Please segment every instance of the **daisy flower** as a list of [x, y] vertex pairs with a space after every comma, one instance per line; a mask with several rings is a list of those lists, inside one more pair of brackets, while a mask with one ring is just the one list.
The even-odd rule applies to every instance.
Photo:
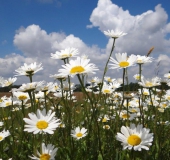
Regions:
[[119, 113], [121, 114], [119, 115], [122, 120], [128, 120], [126, 119], [130, 120], [133, 120], [136, 116], [136, 114], [131, 114], [126, 111], [127, 110], [123, 110]]
[[160, 85], [159, 78], [157, 77], [155, 77], [151, 79], [146, 79], [144, 78], [140, 80], [142, 81], [137, 83], [143, 87], [148, 88], [149, 88], [153, 87], [158, 86]]
[[33, 113], [33, 112], [28, 114], [29, 118], [25, 118], [23, 119], [25, 122], [26, 123], [24, 131], [30, 132], [34, 132], [32, 133], [34, 134], [41, 133], [39, 134], [46, 133], [53, 134], [55, 129], [60, 125], [60, 119], [57, 119], [55, 116], [55, 112], [52, 113], [52, 110], [49, 110], [46, 114], [46, 109], [43, 109], [42, 111], [38, 109], [37, 112], [37, 114]]
[[73, 77], [78, 74], [83, 74], [94, 73], [92, 74], [96, 73], [94, 71], [98, 70], [96, 66], [94, 64], [90, 63], [89, 64], [90, 59], [83, 59], [79, 57], [78, 56], [76, 60], [70, 60], [70, 62], [68, 64], [62, 65], [63, 69], [59, 69], [60, 74], [64, 76], [71, 76]]
[[110, 128], [110, 126], [109, 125], [105, 125], [104, 124], [103, 129], [109, 130]]
[[[136, 74], [132, 77], [136, 78], [134, 79], [138, 81], [143, 78], [144, 78], [144, 76], [139, 74]], [[141, 77], [140, 78], [140, 76], [141, 76]]]
[[117, 31], [111, 30], [107, 30], [109, 31], [104, 31], [104, 34], [110, 37], [115, 39], [123, 36], [127, 34], [128, 33], [123, 33], [122, 31], [116, 30]]
[[32, 156], [28, 156], [32, 159], [37, 160], [55, 160], [56, 153], [58, 149], [59, 148], [55, 148], [55, 146], [51, 144], [49, 144], [46, 146], [43, 142], [42, 144], [42, 148], [41, 146], [42, 150], [41, 148], [41, 154], [37, 149], [37, 156], [33, 155], [33, 158]]
[[29, 97], [28, 93], [22, 92], [13, 92], [13, 96], [17, 98], [18, 100], [22, 101], [26, 101], [30, 98]]
[[136, 127], [135, 124], [130, 124], [130, 127], [121, 126], [121, 133], [117, 133], [116, 138], [119, 141], [123, 143], [121, 143], [122, 145], [124, 150], [127, 149], [132, 150], [130, 149], [134, 149], [136, 151], [141, 151], [141, 149], [149, 150], [149, 147], [147, 147], [152, 145], [153, 137], [153, 133], [149, 133], [151, 129], [143, 128], [143, 126], [139, 124]]
[[153, 61], [153, 58], [152, 57], [142, 56], [141, 55], [137, 55], [137, 64], [140, 64], [149, 63]]
[[40, 89], [44, 83], [44, 81], [39, 81], [41, 82], [34, 82], [30, 83], [22, 84], [23, 85], [14, 91], [26, 92], [30, 92], [35, 90], [39, 91], [37, 90], [41, 90]]
[[116, 59], [115, 59], [111, 57], [110, 56], [110, 61], [113, 63], [109, 65], [113, 66], [110, 68], [112, 69], [116, 69], [116, 68], [118, 69], [125, 68], [135, 65], [136, 61], [136, 58], [138, 58], [134, 55], [132, 55], [128, 57], [127, 54], [128, 53], [121, 53], [123, 54], [119, 53], [116, 53], [115, 55]]
[[12, 86], [11, 85], [18, 79], [15, 77], [13, 78], [8, 78], [7, 80], [3, 79], [3, 81], [1, 77], [1, 82], [0, 83], [2, 87]]
[[78, 140], [86, 136], [87, 135], [87, 131], [86, 133], [87, 129], [84, 128], [84, 127], [80, 129], [80, 127], [76, 127], [75, 129], [71, 131], [71, 136], [77, 140]]
[[10, 135], [9, 131], [7, 130], [8, 131], [2, 130], [4, 131], [0, 132], [0, 141], [4, 140], [4, 139]]
[[35, 73], [43, 69], [41, 62], [40, 64], [38, 64], [35, 62], [33, 63], [32, 63], [28, 65], [25, 63], [24, 62], [24, 66], [22, 66], [16, 70], [15, 69], [16, 75], [14, 76], [22, 76], [20, 75], [31, 76], [35, 74]]
[[53, 54], [52, 52], [51, 54], [51, 58], [54, 59], [64, 59], [72, 57], [75, 57], [78, 53], [79, 55], [78, 50], [79, 49], [71, 48], [66, 48], [66, 49], [59, 51], [61, 52], [57, 51]]
[[165, 75], [164, 73], [164, 77], [170, 79], [170, 73], [166, 73]]
[[0, 127], [4, 125], [4, 122], [0, 122]]

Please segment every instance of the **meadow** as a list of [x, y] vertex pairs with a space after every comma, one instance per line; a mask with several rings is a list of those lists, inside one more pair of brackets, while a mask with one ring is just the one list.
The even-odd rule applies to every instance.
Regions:
[[[42, 64], [38, 64], [35, 62], [30, 64], [26, 64], [15, 70], [15, 77], [6, 79], [0, 76], [0, 83], [2, 87], [12, 87], [8, 96], [4, 95], [0, 97], [0, 158], [4, 160], [10, 159], [15, 160], [25, 160], [29, 159], [46, 160], [137, 160], [170, 160], [170, 91], [168, 88], [170, 85], [170, 73], [164, 73], [164, 79], [156, 76], [150, 77], [144, 77], [142, 71], [146, 63], [151, 63], [155, 60], [151, 56], [154, 48], [151, 48], [147, 55], [129, 55], [126, 53], [114, 53], [115, 41], [127, 34], [119, 31], [108, 30], [103, 33], [113, 39], [113, 44], [107, 61], [104, 69], [102, 77], [94, 77], [88, 80], [88, 87], [86, 84], [88, 75], [93, 74], [98, 71], [97, 66], [89, 61], [88, 56], [80, 55], [77, 48], [68, 48], [51, 54], [51, 59], [63, 61], [63, 64], [56, 74], [49, 76], [55, 80], [52, 82], [41, 81], [37, 82], [33, 81], [38, 71], [43, 70]], [[139, 86], [136, 92], [131, 91], [128, 87], [128, 68], [138, 65], [138, 73], [134, 77]], [[24, 83], [18, 88], [12, 88], [13, 84], [17, 81], [17, 76], [28, 76], [28, 82]], [[107, 75], [108, 69], [119, 69], [122, 73], [122, 77], [117, 79]], [[81, 93], [74, 93], [75, 85], [72, 81], [72, 77], [77, 77], [82, 91]]]

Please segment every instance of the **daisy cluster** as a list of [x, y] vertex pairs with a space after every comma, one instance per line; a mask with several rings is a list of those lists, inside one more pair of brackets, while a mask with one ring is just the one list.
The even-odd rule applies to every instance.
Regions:
[[[0, 99], [0, 155], [6, 159], [31, 159], [44, 160], [67, 159], [97, 159], [114, 159], [116, 154], [118, 160], [121, 156], [125, 159], [159, 159], [162, 154], [167, 158], [169, 153], [169, 141], [170, 121], [169, 117], [170, 105], [170, 73], [165, 73], [164, 78], [154, 77], [146, 78], [142, 70], [146, 63], [152, 63], [155, 59], [149, 56], [153, 49], [150, 50], [147, 55], [129, 55], [125, 52], [112, 55], [114, 46], [117, 39], [127, 34], [120, 31], [108, 30], [103, 33], [113, 39], [113, 45], [110, 54], [106, 63], [105, 68], [122, 70], [123, 76], [119, 78], [110, 77], [104, 69], [102, 77], [92, 76], [99, 70], [97, 66], [91, 62], [87, 55], [79, 56], [78, 49], [69, 47], [51, 54], [51, 58], [55, 60], [61, 60], [63, 63], [56, 74], [48, 74], [53, 80], [52, 82], [38, 81], [34, 81], [37, 72], [43, 70], [43, 65], [35, 62], [28, 64], [24, 63], [24, 65], [15, 70], [15, 76], [7, 79], [0, 77], [0, 83], [1, 87], [10, 87], [10, 96], [2, 96]], [[128, 82], [128, 67], [138, 66], [138, 70], [134, 76], [138, 87], [136, 91], [130, 90]], [[17, 88], [13, 88], [13, 84], [17, 81], [17, 76], [25, 76], [29, 78], [28, 82], [23, 84]], [[72, 82], [72, 78], [77, 78], [82, 92], [78, 94], [73, 91], [78, 87]], [[160, 129], [163, 132], [159, 133]]]

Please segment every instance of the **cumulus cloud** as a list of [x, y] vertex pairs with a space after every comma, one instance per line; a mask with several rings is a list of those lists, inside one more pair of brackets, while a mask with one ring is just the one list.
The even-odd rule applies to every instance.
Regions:
[[[162, 7], [160, 3], [156, 6], [154, 11], [150, 10], [145, 12], [140, 15], [131, 15], [128, 10], [123, 10], [123, 8], [118, 6], [118, 5], [112, 3], [111, 0], [99, 0], [97, 6], [93, 11], [90, 17], [91, 25], [86, 26], [89, 27], [98, 27], [100, 31], [104, 31], [110, 29], [112, 29], [116, 30], [116, 29], [124, 31], [125, 32], [129, 34], [116, 44], [120, 47], [117, 47], [116, 51], [121, 52], [127, 52], [135, 54], [144, 54], [148, 51], [151, 46], [155, 46], [155, 51], [159, 52], [165, 49], [165, 44], [167, 43], [165, 39], [166, 34], [170, 33], [170, 23], [167, 23], [168, 17], [168, 16], [166, 12]], [[111, 45], [111, 44], [107, 45], [110, 49]]]
[[[14, 37], [14, 45], [18, 48], [23, 52], [23, 56], [28, 57], [34, 62], [36, 61], [43, 64], [44, 68], [43, 72], [41, 76], [47, 77], [46, 78], [46, 80], [49, 80], [49, 74], [53, 74], [57, 73], [58, 69], [60, 69], [62, 64], [61, 60], [55, 60], [50, 58], [50, 53], [54, 53], [61, 50], [70, 47], [78, 48], [80, 55], [86, 54], [91, 60], [91, 62], [96, 64], [100, 69], [101, 71], [104, 67], [104, 65], [108, 55], [106, 54], [104, 49], [100, 49], [99, 47], [95, 45], [89, 46], [84, 43], [79, 37], [75, 37], [73, 34], [67, 35], [66, 34], [62, 32], [58, 32], [48, 33], [44, 30], [40, 28], [40, 26], [34, 24], [25, 28], [21, 27], [16, 31], [16, 35]], [[38, 79], [42, 80], [41, 79], [40, 74]]]

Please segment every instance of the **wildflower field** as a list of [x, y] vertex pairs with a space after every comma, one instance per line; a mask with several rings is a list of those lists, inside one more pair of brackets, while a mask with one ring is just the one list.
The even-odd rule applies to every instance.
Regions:
[[[127, 34], [119, 31], [108, 30], [103, 33], [113, 39], [113, 44], [107, 61], [104, 69], [102, 77], [94, 77], [87, 80], [88, 74], [95, 74], [98, 70], [97, 66], [89, 61], [87, 56], [79, 54], [77, 48], [68, 48], [51, 54], [51, 58], [55, 60], [63, 61], [63, 64], [55, 75], [49, 75], [55, 80], [52, 82], [47, 82], [43, 81], [35, 82], [34, 77], [38, 71], [43, 69], [42, 65], [35, 62], [30, 64], [26, 64], [15, 70], [15, 77], [6, 79], [0, 76], [0, 83], [2, 87], [8, 86], [11, 87], [11, 97], [3, 96], [0, 100], [0, 158], [4, 160], [12, 159], [13, 160], [25, 160], [29, 159], [44, 160], [141, 160], [170, 160], [170, 90], [166, 88], [170, 87], [170, 73], [165, 73], [164, 78], [156, 77], [144, 77], [142, 70], [146, 63], [151, 63], [155, 60], [150, 56], [153, 48], [149, 51], [147, 55], [129, 55], [126, 53], [114, 53], [114, 49], [117, 39]], [[134, 77], [139, 85], [138, 92], [133, 92], [129, 90], [128, 85], [128, 67], [138, 66], [138, 73]], [[82, 93], [82, 97], [78, 99], [73, 91], [75, 86], [71, 79], [76, 76], [81, 86]], [[18, 76], [28, 76], [28, 82], [24, 83], [17, 89], [12, 87]], [[107, 76], [107, 69], [120, 69], [123, 76], [115, 80], [114, 75]], [[122, 88], [121, 92], [116, 90]]]

